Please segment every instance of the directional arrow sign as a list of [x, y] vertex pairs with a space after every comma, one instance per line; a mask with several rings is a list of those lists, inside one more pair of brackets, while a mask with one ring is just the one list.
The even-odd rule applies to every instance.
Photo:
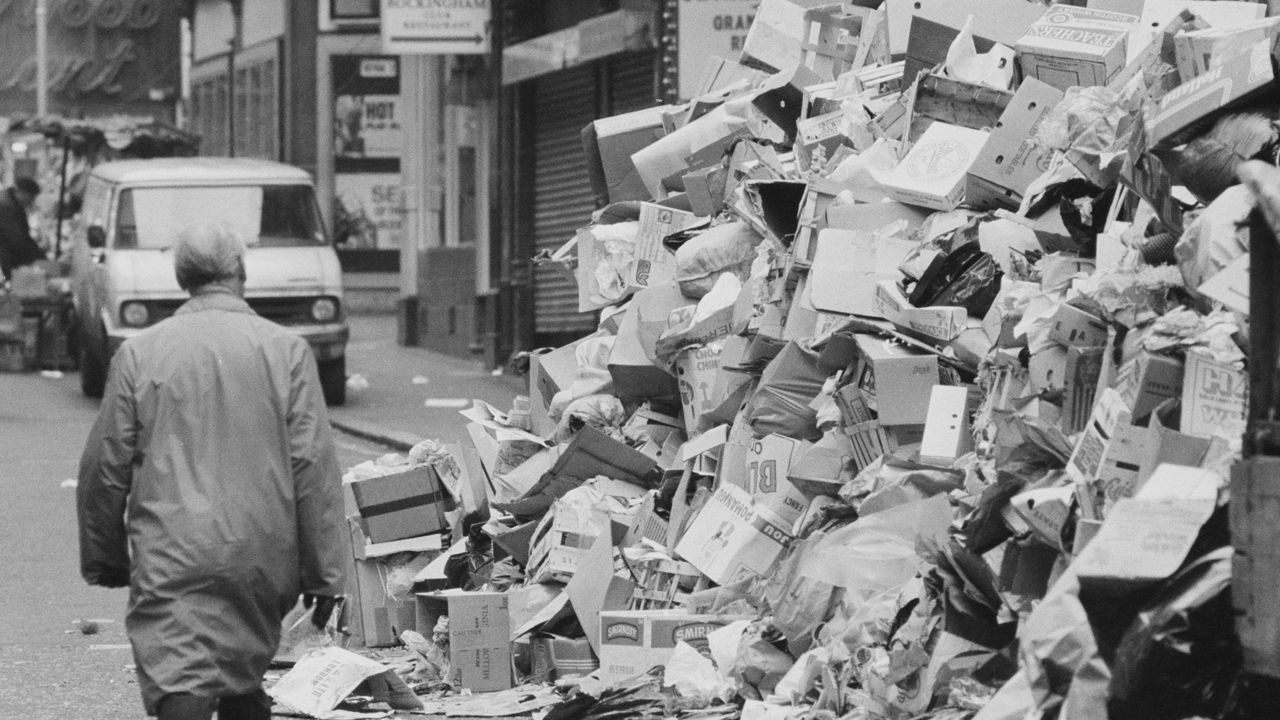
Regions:
[[491, 0], [382, 0], [381, 25], [384, 52], [391, 54], [483, 54], [489, 52], [491, 28]]

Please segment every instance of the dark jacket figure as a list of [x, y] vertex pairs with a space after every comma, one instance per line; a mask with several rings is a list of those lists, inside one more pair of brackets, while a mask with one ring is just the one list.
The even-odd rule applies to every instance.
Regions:
[[280, 641], [282, 619], [301, 594], [326, 606], [325, 618], [342, 586], [340, 474], [315, 362], [306, 342], [254, 313], [243, 299], [243, 245], [228, 228], [203, 228], [184, 234], [173, 250], [179, 283], [193, 295], [173, 316], [127, 341], [112, 359], [103, 404], [81, 460], [78, 491], [82, 575], [90, 584], [131, 587], [126, 621], [146, 711], [164, 718], [208, 718], [216, 707], [220, 718], [269, 718], [270, 703], [261, 689], [262, 677]]
[[45, 254], [31, 238], [27, 213], [40, 191], [39, 185], [31, 178], [19, 178], [14, 185], [0, 194], [0, 269], [5, 279], [10, 279], [13, 269], [47, 258]]

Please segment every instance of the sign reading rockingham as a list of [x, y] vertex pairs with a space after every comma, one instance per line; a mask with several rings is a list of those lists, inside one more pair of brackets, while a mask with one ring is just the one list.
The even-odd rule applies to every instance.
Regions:
[[381, 13], [381, 30], [384, 52], [391, 54], [481, 54], [489, 52], [491, 37], [491, 0], [382, 0]]

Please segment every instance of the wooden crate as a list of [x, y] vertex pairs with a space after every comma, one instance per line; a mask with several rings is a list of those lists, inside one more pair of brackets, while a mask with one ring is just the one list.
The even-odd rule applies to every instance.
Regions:
[[633, 568], [638, 583], [633, 593], [630, 610], [669, 609], [678, 606], [689, 594], [699, 592], [709, 587], [709, 581], [692, 564], [665, 558], [654, 558], [638, 562]]

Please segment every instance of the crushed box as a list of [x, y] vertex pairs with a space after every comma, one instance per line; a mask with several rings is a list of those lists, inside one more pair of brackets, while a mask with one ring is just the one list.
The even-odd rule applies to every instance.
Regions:
[[430, 465], [420, 465], [397, 473], [350, 482], [350, 486], [361, 520], [365, 535], [375, 544], [444, 531], [448, 528], [444, 513], [453, 508], [454, 503]]
[[450, 680], [454, 685], [475, 692], [497, 691], [512, 688], [511, 641], [507, 594], [502, 592], [465, 592], [458, 589], [434, 593], [417, 593], [416, 598], [416, 623], [418, 632], [429, 639], [441, 616], [448, 616]]
[[738, 620], [751, 619], [744, 616], [692, 614], [681, 610], [633, 610], [629, 611], [605, 611], [600, 614], [600, 678], [606, 682], [614, 682], [627, 679], [644, 673], [652, 667], [667, 664], [678, 642], [684, 642], [703, 652], [707, 652], [707, 636], [715, 630]]

